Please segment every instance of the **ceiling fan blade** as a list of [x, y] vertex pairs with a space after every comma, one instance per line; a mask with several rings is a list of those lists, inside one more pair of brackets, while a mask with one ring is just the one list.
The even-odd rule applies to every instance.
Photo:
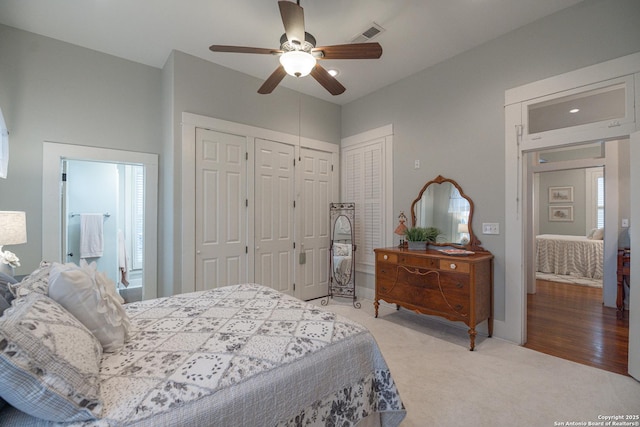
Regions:
[[268, 94], [272, 92], [287, 74], [282, 65], [280, 65], [267, 79], [259, 89], [258, 92], [260, 94]]
[[296, 42], [301, 43], [305, 41], [305, 34], [304, 15], [303, 8], [297, 4], [286, 0], [280, 0], [278, 3], [286, 35], [290, 43]]
[[341, 83], [328, 73], [329, 72], [320, 65], [316, 65], [312, 70], [310, 74], [313, 78], [317, 80], [321, 85], [333, 95], [338, 95], [343, 93], [346, 89]]
[[381, 57], [382, 53], [382, 48], [380, 44], [376, 42], [371, 43], [360, 43], [337, 45], [313, 48], [311, 53], [322, 52], [323, 55], [317, 59], [376, 59]]
[[239, 46], [215, 45], [209, 46], [209, 49], [214, 52], [220, 52], [243, 53], [268, 54], [279, 54], [283, 52], [277, 49], [259, 48]]

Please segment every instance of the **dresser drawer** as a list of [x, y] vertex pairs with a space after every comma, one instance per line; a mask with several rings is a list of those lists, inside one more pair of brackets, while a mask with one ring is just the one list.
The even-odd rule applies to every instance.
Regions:
[[458, 273], [470, 273], [470, 264], [466, 262], [462, 261], [442, 259], [439, 262], [439, 268], [444, 271], [454, 271]]
[[398, 255], [398, 263], [404, 265], [408, 266], [412, 266], [422, 268], [438, 268], [438, 259], [434, 258], [415, 256], [404, 254]]
[[376, 265], [376, 282], [383, 281], [388, 281], [392, 282], [396, 280], [398, 264], [383, 263], [379, 262]]
[[384, 253], [377, 253], [376, 256], [376, 261], [383, 262], [397, 263], [398, 259], [397, 254], [391, 253], [386, 253], [382, 252]]
[[429, 269], [407, 268], [403, 266], [387, 266], [391, 268], [378, 269], [376, 280], [376, 289], [378, 297], [382, 298], [389, 297], [394, 301], [417, 307], [427, 307], [438, 312], [456, 316], [466, 316], [469, 312], [469, 276], [459, 274], [445, 273], [438, 270]]

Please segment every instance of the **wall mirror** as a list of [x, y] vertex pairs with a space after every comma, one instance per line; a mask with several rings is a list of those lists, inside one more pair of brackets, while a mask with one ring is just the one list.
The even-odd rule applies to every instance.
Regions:
[[439, 176], [424, 185], [416, 198], [411, 205], [412, 225], [420, 227], [434, 227], [438, 229], [439, 233], [433, 245], [440, 246], [451, 246], [474, 251], [485, 251], [480, 245], [480, 241], [475, 237], [472, 226], [473, 211], [474, 207], [473, 202], [463, 191], [456, 181]]
[[331, 237], [330, 252], [330, 276], [329, 297], [335, 296], [352, 298], [354, 307], [360, 308], [360, 303], [356, 302], [355, 287], [355, 249], [356, 251], [354, 226], [355, 224], [355, 203], [330, 203], [330, 210]]

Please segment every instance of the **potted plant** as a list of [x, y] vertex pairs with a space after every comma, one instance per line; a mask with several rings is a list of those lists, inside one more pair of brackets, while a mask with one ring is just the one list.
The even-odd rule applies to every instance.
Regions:
[[435, 242], [437, 235], [440, 234], [439, 230], [434, 227], [412, 227], [405, 230], [405, 235], [408, 242], [408, 249], [413, 250], [426, 250], [427, 242]]

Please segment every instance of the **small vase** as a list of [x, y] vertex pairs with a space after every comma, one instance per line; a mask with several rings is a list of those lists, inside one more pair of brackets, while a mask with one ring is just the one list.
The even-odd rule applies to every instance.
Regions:
[[12, 277], [14, 276], [14, 269], [11, 265], [0, 262], [0, 272]]
[[426, 250], [427, 241], [408, 241], [408, 249], [411, 250]]

